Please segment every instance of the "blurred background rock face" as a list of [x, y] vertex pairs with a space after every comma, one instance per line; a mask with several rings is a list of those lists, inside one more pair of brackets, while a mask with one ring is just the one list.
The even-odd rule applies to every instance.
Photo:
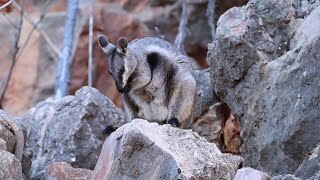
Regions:
[[[45, 1], [35, 0], [24, 0], [24, 8], [27, 15], [23, 17], [22, 32], [19, 43], [19, 49], [14, 68], [1, 104], [2, 109], [16, 116], [22, 116], [31, 107], [52, 95], [54, 90], [55, 68], [58, 53], [53, 49], [61, 47], [65, 18], [65, 0], [49, 0]], [[96, 37], [100, 34], [105, 34], [113, 44], [121, 37], [125, 37], [131, 40], [145, 36], [160, 36], [173, 43], [177, 32], [180, 19], [181, 7], [177, 1], [169, 0], [95, 0], [93, 13], [94, 23], [93, 35], [94, 39], [93, 50], [93, 86], [113, 101], [118, 107], [122, 107], [120, 96], [116, 89], [112, 77], [106, 72], [106, 55], [99, 49]], [[206, 60], [208, 43], [212, 42], [208, 26], [206, 12], [207, 0], [188, 0], [188, 27], [189, 31], [184, 45], [187, 53], [192, 59], [193, 69], [203, 69], [208, 67]], [[88, 29], [89, 5], [88, 0], [80, 0], [79, 5], [79, 14], [76, 25], [75, 42], [73, 58], [71, 65], [71, 78], [69, 84], [69, 94], [74, 94], [76, 90], [87, 84], [88, 50]], [[15, 40], [18, 30], [14, 25], [20, 23], [20, 14], [15, 6], [10, 6], [4, 10], [6, 14], [0, 14], [0, 27], [5, 30], [0, 31], [0, 86], [3, 79], [7, 76], [9, 68], [13, 58], [15, 46]], [[245, 5], [248, 0], [216, 0], [215, 22], [223, 12], [232, 7]], [[38, 25], [36, 31], [30, 21]], [[0, 0], [0, 5], [8, 2]]]

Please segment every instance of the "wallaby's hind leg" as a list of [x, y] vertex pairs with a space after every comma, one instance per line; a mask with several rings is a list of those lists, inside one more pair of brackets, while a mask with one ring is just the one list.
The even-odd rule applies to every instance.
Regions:
[[171, 94], [169, 102], [169, 108], [168, 121], [167, 123], [171, 124], [174, 126], [178, 125], [178, 126], [190, 117], [192, 110], [194, 102], [196, 89], [196, 82], [193, 76], [189, 75], [184, 76], [174, 77], [174, 84], [170, 84], [176, 88], [172, 88], [173, 92], [171, 92]]

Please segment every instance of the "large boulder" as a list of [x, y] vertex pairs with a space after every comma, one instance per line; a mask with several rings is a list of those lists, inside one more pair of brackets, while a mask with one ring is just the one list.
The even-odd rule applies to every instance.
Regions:
[[105, 142], [97, 164], [92, 175], [92, 179], [229, 179], [233, 179], [236, 171], [242, 161], [242, 157], [221, 153], [215, 144], [208, 142], [197, 134], [189, 130], [184, 130], [173, 127], [169, 125], [159, 125], [156, 123], [150, 123], [145, 120], [137, 119], [121, 127], [111, 134]]
[[111, 101], [101, 94], [96, 89], [88, 87], [84, 87], [76, 92], [76, 96], [69, 96], [59, 99], [50, 98], [40, 103], [29, 111], [25, 117], [21, 120], [28, 128], [29, 133], [28, 138], [28, 146], [34, 150], [33, 162], [31, 169], [31, 178], [43, 178], [47, 165], [53, 162], [66, 162], [77, 168], [93, 169], [98, 159], [102, 145], [106, 137], [102, 131], [108, 126], [118, 127], [127, 122], [125, 115], [121, 110], [115, 107]]
[[[305, 154], [309, 153], [320, 141], [320, 125], [318, 121], [320, 117], [319, 105], [320, 95], [320, 83], [316, 79], [320, 79], [320, 54], [318, 50], [320, 46], [320, 32], [316, 30], [320, 28], [320, 7], [316, 8], [304, 19], [297, 19], [302, 9], [300, 1], [251, 0], [245, 7], [231, 9], [221, 16], [218, 23], [216, 39], [209, 53], [210, 71], [216, 94], [222, 101], [226, 102], [241, 124], [241, 134], [243, 141], [241, 152], [245, 160], [245, 165], [264, 171], [271, 175], [293, 173], [303, 159]], [[309, 2], [311, 7], [313, 2]]]

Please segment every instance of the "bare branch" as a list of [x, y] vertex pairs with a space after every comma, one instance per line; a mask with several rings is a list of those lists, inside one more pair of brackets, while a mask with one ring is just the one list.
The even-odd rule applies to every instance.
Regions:
[[[9, 81], [15, 64], [17, 59], [17, 55], [19, 51], [19, 43], [21, 35], [21, 31], [23, 22], [23, 17], [24, 11], [22, 7], [21, 9], [20, 24], [20, 28], [18, 28], [18, 34], [15, 43], [14, 48], [13, 59], [9, 69], [7, 73], [4, 78], [5, 78], [3, 82], [4, 85], [0, 92], [0, 102], [2, 102], [5, 93], [8, 86]], [[22, 0], [21, 4], [23, 5], [24, 1], [25, 0]]]
[[92, 87], [92, 53], [93, 37], [93, 1], [91, 0], [90, 12], [89, 23], [89, 47], [88, 50], [89, 48], [88, 56], [89, 54], [88, 61], [88, 86]]
[[215, 0], [208, 0], [207, 17], [208, 15], [208, 23], [211, 29], [212, 42], [214, 40], [215, 36], [215, 24], [214, 20], [215, 10]]
[[185, 53], [184, 47], [183, 44], [186, 36], [187, 26], [188, 17], [187, 16], [187, 5], [186, 0], [182, 0], [182, 8], [181, 19], [180, 21], [178, 33], [175, 40], [175, 46], [179, 49], [184, 53]]
[[10, 5], [14, 0], [9, 0], [9, 1], [0, 7], [0, 11]]
[[14, 28], [18, 29], [21, 28], [17, 25], [10, 19], [6, 13], [3, 14], [3, 15], [6, 19]]
[[7, 71], [4, 75], [0, 80], [0, 103], [3, 102], [1, 101], [4, 95], [4, 93], [6, 89], [9, 78], [9, 74], [11, 74], [12, 70], [11, 65], [9, 70], [7, 70]]
[[74, 31], [76, 19], [77, 10], [78, 2], [77, 0], [68, 0], [67, 3], [67, 13], [65, 25], [64, 30], [63, 43], [62, 50], [59, 56], [59, 59], [56, 71], [56, 77], [55, 96], [56, 98], [60, 98], [66, 96], [68, 91], [68, 84], [70, 77], [70, 63], [71, 55], [73, 48]]
[[[39, 20], [40, 21], [34, 22], [33, 20], [27, 12], [24, 12], [24, 16], [28, 22], [32, 24], [34, 29], [36, 29], [44, 39], [47, 43], [57, 56], [59, 55], [60, 51], [51, 40], [47, 34], [39, 28], [38, 29], [38, 25], [42, 20], [45, 16], [46, 15], [42, 15]], [[13, 2], [13, 6], [19, 10], [20, 12], [21, 10], [22, 9], [20, 5], [19, 5], [15, 2]], [[52, 1], [47, 5], [49, 6], [53, 1]], [[45, 11], [46, 10], [42, 11], [45, 12]]]

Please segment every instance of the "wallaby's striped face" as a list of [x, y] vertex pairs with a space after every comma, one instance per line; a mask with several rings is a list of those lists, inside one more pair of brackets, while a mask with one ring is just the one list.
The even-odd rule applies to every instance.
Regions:
[[112, 76], [115, 82], [117, 89], [120, 93], [125, 93], [130, 92], [131, 88], [129, 80], [128, 80], [133, 71], [132, 60], [129, 59], [128, 54], [127, 47], [128, 43], [126, 39], [121, 37], [118, 41], [117, 46], [112, 45], [114, 44], [109, 43], [107, 38], [104, 36], [98, 36], [98, 41], [103, 51], [109, 56], [108, 59], [108, 70], [109, 72]]

